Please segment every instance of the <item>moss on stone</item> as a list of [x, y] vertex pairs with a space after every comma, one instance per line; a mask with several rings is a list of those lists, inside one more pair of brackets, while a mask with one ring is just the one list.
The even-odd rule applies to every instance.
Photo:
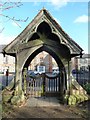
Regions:
[[84, 99], [83, 95], [79, 95], [80, 99], [80, 102], [83, 102], [84, 100]]
[[3, 103], [8, 102], [9, 102], [12, 97], [13, 96], [9, 94], [7, 95], [2, 95], [2, 99]]
[[74, 95], [76, 99], [76, 103], [80, 103], [80, 99], [79, 95], [75, 94], [77, 95]]
[[84, 96], [84, 100], [88, 100], [89, 99], [88, 96]]
[[89, 99], [88, 98], [86, 95], [79, 95], [75, 94], [77, 95], [73, 94], [75, 95], [71, 95], [67, 98], [68, 97], [64, 97], [67, 99], [68, 103], [68, 105], [74, 105], [78, 103], [82, 102]]
[[21, 104], [20, 103], [25, 101], [25, 99], [24, 92], [21, 90], [20, 90], [18, 95], [17, 96], [13, 96], [12, 100], [11, 98], [11, 102], [14, 106], [15, 105]]
[[68, 104], [68, 99], [69, 95], [65, 95], [64, 98], [64, 103]]
[[14, 105], [16, 105], [20, 103], [20, 97], [19, 96], [15, 96], [11, 99], [11, 103]]
[[68, 99], [68, 105], [75, 105], [76, 103], [76, 97], [74, 95], [70, 95]]

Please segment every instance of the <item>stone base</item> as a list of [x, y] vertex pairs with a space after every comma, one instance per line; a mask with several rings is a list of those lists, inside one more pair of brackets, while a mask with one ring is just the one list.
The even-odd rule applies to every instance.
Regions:
[[65, 102], [67, 102], [68, 105], [74, 105], [89, 99], [87, 92], [86, 92], [82, 86], [80, 86], [78, 82], [74, 79], [72, 79], [72, 84], [70, 86], [69, 92], [67, 94], [64, 98]]
[[69, 105], [75, 105], [81, 102], [88, 100], [88, 96], [84, 95], [69, 95], [71, 96], [67, 95], [64, 97], [66, 103]]
[[23, 102], [25, 101], [25, 97], [23, 91], [22, 94], [15, 96], [14, 95], [12, 99], [11, 100], [11, 104], [14, 105], [18, 105]]
[[3, 89], [2, 96], [2, 101], [3, 103], [10, 102], [12, 97], [13, 97], [13, 91], [8, 91], [5, 89], [4, 91]]

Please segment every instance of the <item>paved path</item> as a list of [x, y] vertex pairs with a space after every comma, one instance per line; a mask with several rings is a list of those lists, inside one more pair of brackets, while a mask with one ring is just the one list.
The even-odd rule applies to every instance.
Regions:
[[21, 118], [25, 118], [25, 120], [27, 120], [29, 118], [31, 120], [35, 120], [33, 119], [31, 118], [44, 118], [41, 120], [45, 120], [47, 118], [51, 118], [51, 120], [53, 120], [55, 118], [67, 119], [69, 120], [71, 118], [77, 120], [80, 118], [82, 119], [80, 120], [86, 120], [85, 116], [83, 114], [80, 110], [73, 108], [75, 109], [72, 109], [66, 106], [60, 105], [60, 107], [56, 106], [50, 107], [35, 107], [27, 106], [23, 106], [19, 108], [9, 108], [7, 109], [8, 113], [4, 113], [3, 116], [3, 118], [18, 118], [24, 120]]
[[28, 98], [27, 102], [25, 106], [34, 107], [46, 107], [50, 106], [48, 107], [52, 106], [50, 107], [54, 106], [58, 106], [59, 107], [60, 106], [59, 99], [55, 97], [35, 97], [37, 98], [33, 97], [29, 97], [29, 100]]
[[7, 107], [5, 105], [5, 111], [8, 111], [5, 113], [4, 111], [3, 116], [3, 118], [17, 118], [21, 119], [23, 118], [27, 119], [30, 118], [30, 120], [34, 120], [34, 118], [44, 118], [40, 120], [45, 120], [47, 118], [51, 118], [51, 120], [55, 119], [53, 118], [69, 119], [71, 118], [77, 120], [80, 118], [82, 119], [80, 120], [86, 120], [86, 116], [85, 114], [86, 110], [88, 113], [87, 107], [83, 107], [82, 105], [81, 109], [79, 105], [79, 107], [72, 107], [65, 105], [59, 104], [59, 100], [56, 98], [49, 97], [47, 98], [42, 98], [44, 97], [38, 98], [30, 97], [23, 106], [19, 107], [17, 107], [13, 108], [11, 105]]

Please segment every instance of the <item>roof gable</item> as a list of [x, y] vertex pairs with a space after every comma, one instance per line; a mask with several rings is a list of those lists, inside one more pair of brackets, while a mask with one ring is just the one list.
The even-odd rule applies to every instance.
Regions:
[[63, 44], [67, 45], [73, 52], [73, 53], [77, 54], [75, 53], [81, 53], [83, 50], [75, 41], [71, 39], [67, 33], [65, 33], [65, 32], [61, 27], [54, 19], [46, 9], [42, 9], [31, 22], [16, 38], [9, 44], [4, 48], [4, 52], [9, 53], [11, 53], [12, 49], [14, 50], [12, 51], [16, 51], [14, 49], [18, 47], [17, 46], [21, 45], [21, 44], [25, 43], [29, 40], [32, 35], [32, 34], [36, 32], [39, 25], [41, 23], [44, 21], [48, 23], [50, 26], [52, 30], [52, 33], [58, 34], [58, 36], [59, 36], [62, 43]]

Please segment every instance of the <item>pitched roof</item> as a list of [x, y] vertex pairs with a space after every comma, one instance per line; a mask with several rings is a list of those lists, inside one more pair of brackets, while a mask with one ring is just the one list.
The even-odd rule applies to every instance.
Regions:
[[70, 37], [62, 28], [56, 21], [50, 14], [45, 8], [44, 11], [47, 17], [50, 17], [48, 18], [52, 20], [54, 24], [57, 28], [64, 36], [65, 38], [69, 40], [70, 43], [71, 41], [72, 45], [74, 43], [77, 47], [78, 45], [79, 49], [81, 49], [83, 52], [83, 49]]
[[55, 20], [46, 9], [42, 8], [44, 9], [40, 10], [40, 11], [36, 16], [31, 22], [18, 36], [9, 44], [4, 48], [4, 51], [7, 51], [10, 47], [11, 45], [11, 47], [15, 45], [18, 41], [22, 40], [24, 37], [28, 32], [35, 24], [35, 23], [39, 22], [38, 21], [43, 15], [47, 17], [53, 24], [60, 33], [63, 34], [63, 35], [69, 42], [72, 46], [76, 46], [74, 47], [76, 48], [80, 51], [78, 52], [82, 52], [84, 50], [71, 38], [70, 37], [62, 28]]

